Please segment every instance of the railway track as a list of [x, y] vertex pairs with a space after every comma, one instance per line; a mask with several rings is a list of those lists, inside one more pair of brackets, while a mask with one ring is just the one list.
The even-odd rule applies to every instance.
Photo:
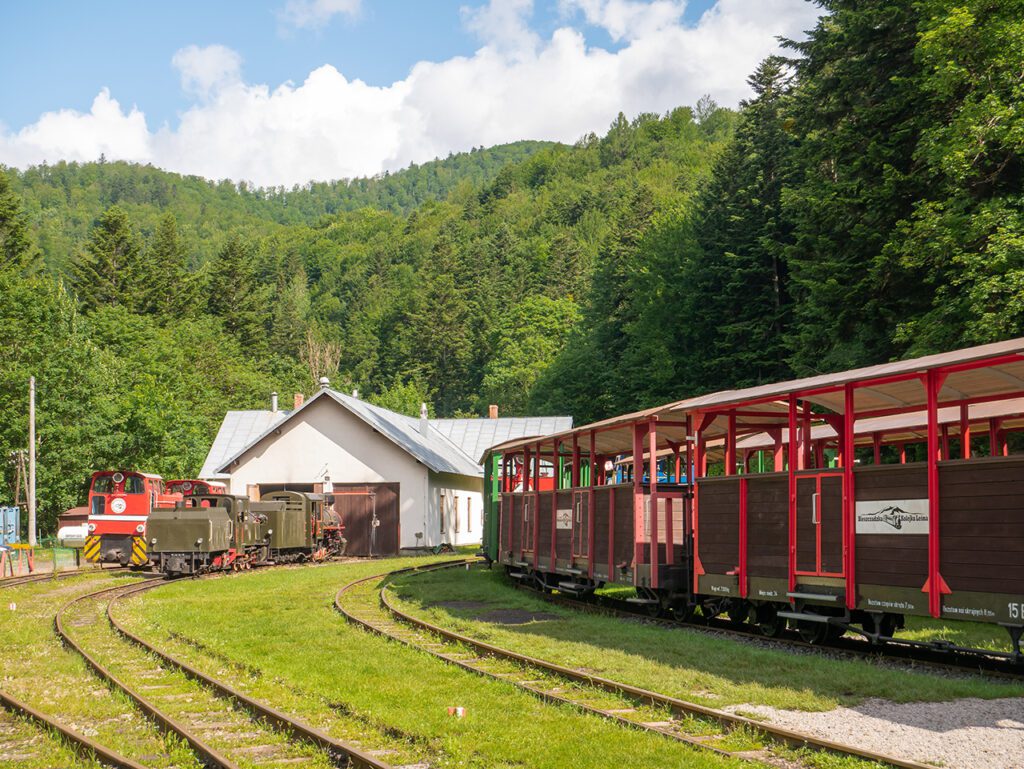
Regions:
[[50, 571], [17, 576], [0, 579], [0, 589], [49, 580], [62, 578], [85, 574], [114, 573], [128, 571], [127, 567], [118, 567], [107, 569], [101, 566], [100, 568], [85, 568], [62, 570], [54, 572]]
[[798, 754], [786, 749], [809, 749], [862, 759], [904, 769], [927, 769], [924, 764], [826, 740], [596, 676], [470, 638], [417, 618], [397, 608], [388, 597], [386, 584], [377, 592], [372, 583], [394, 576], [462, 565], [466, 561], [402, 570], [357, 580], [342, 587], [335, 596], [335, 608], [352, 622], [378, 634], [429, 653], [446, 662], [478, 674], [501, 680], [550, 702], [565, 704], [631, 728], [645, 730], [728, 757], [792, 766], [802, 765]]
[[[0, 690], [0, 746], [0, 765], [14, 769], [23, 764], [33, 764], [41, 759], [52, 760], [66, 746], [86, 767], [93, 761], [118, 769], [147, 769], [144, 766], [61, 724], [50, 716], [5, 692]], [[73, 769], [73, 765], [61, 765]]]
[[[69, 724], [67, 719], [58, 719], [41, 709], [25, 701], [22, 696], [6, 689], [0, 689], [0, 765], [16, 767], [22, 764], [37, 767], [44, 763], [68, 768], [100, 765], [122, 769], [148, 769], [144, 765], [103, 744], [84, 733], [91, 727], [86, 723]], [[3, 585], [12, 587], [44, 581], [52, 581], [53, 574], [39, 574], [5, 580]], [[100, 571], [84, 570], [71, 572], [58, 572], [58, 576], [71, 576], [84, 573], [100, 576]], [[8, 684], [17, 688], [16, 677], [7, 679]]]
[[101, 589], [67, 602], [58, 612], [53, 623], [62, 641], [82, 656], [88, 666], [111, 687], [124, 693], [163, 731], [173, 733], [185, 741], [207, 766], [235, 769], [256, 764], [267, 767], [298, 767], [356, 766], [371, 769], [391, 769], [390, 765], [322, 732], [285, 713], [240, 692], [228, 684], [198, 670], [136, 636], [113, 617], [111, 604], [167, 583], [163, 581]]
[[686, 621], [651, 615], [646, 609], [623, 600], [604, 596], [574, 597], [561, 593], [551, 594], [520, 583], [513, 583], [516, 589], [525, 590], [549, 603], [574, 609], [615, 616], [674, 629], [683, 627], [700, 631], [740, 637], [769, 646], [784, 646], [820, 653], [832, 653], [854, 659], [884, 659], [907, 662], [918, 668], [930, 668], [938, 671], [981, 674], [987, 677], [1017, 682], [1024, 682], [1024, 666], [1010, 654], [970, 648], [898, 639], [881, 644], [872, 644], [867, 640], [845, 636], [825, 645], [808, 643], [791, 630], [774, 637], [765, 636], [756, 628], [717, 617]]

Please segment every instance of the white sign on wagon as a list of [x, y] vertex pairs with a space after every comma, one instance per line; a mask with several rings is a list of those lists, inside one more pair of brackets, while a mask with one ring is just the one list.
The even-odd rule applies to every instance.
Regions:
[[556, 510], [556, 529], [572, 529], [572, 512], [571, 508], [560, 509], [562, 508]]
[[928, 534], [929, 526], [929, 500], [926, 498], [878, 501], [856, 501], [856, 534]]

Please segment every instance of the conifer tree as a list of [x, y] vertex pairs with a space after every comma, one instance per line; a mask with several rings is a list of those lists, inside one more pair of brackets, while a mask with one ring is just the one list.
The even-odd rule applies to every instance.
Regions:
[[37, 259], [37, 253], [32, 247], [28, 234], [28, 228], [21, 200], [11, 187], [10, 180], [6, 173], [0, 167], [0, 272], [19, 272], [31, 267]]
[[73, 268], [74, 282], [79, 302], [87, 311], [103, 306], [117, 306], [133, 312], [141, 309], [145, 302], [150, 278], [146, 273], [139, 241], [124, 210], [115, 205], [105, 211], [93, 227], [88, 243]]
[[902, 271], [881, 256], [898, 223], [912, 213], [914, 201], [925, 194], [927, 182], [914, 155], [923, 127], [935, 120], [930, 100], [921, 97], [915, 55], [921, 4], [907, 0], [819, 0], [826, 13], [805, 42], [788, 44], [801, 55], [795, 62], [799, 84], [787, 113], [798, 137], [797, 161], [804, 178], [787, 195], [785, 215], [794, 223], [794, 239], [786, 254], [793, 281], [796, 320], [792, 336], [792, 360], [799, 373], [839, 370], [890, 358], [898, 352], [892, 341], [898, 322], [919, 312], [927, 297], [918, 276]]
[[197, 303], [199, 294], [198, 277], [189, 271], [187, 264], [187, 252], [179, 231], [176, 218], [173, 213], [167, 213], [160, 220], [145, 259], [150, 279], [147, 289], [143, 310], [167, 320], [195, 315], [198, 311]]
[[682, 282], [691, 301], [687, 312], [690, 356], [679, 369], [687, 372], [694, 389], [747, 386], [786, 377], [789, 372], [785, 360], [790, 304], [787, 273], [781, 250], [790, 237], [790, 228], [782, 213], [782, 189], [793, 181], [793, 139], [783, 127], [782, 105], [786, 95], [787, 77], [783, 61], [771, 57], [760, 64], [748, 81], [756, 97], [742, 103], [742, 112], [734, 138], [715, 164], [713, 176], [699, 197], [694, 232], [698, 248], [696, 258], [690, 259]]
[[235, 336], [250, 354], [259, 354], [266, 350], [265, 329], [269, 296], [258, 281], [254, 255], [251, 247], [237, 234], [232, 236], [221, 250], [212, 268], [207, 291], [209, 312], [221, 318], [226, 330]]

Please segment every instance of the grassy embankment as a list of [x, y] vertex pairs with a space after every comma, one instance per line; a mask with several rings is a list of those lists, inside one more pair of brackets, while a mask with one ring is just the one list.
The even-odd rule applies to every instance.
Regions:
[[[363, 724], [362, 746], [370, 744], [387, 729], [392, 747], [397, 739], [430, 756], [432, 766], [604, 769], [609, 766], [680, 767], [722, 767], [742, 765], [649, 733], [631, 731], [567, 707], [548, 705], [504, 682], [486, 679], [451, 667], [421, 651], [409, 649], [349, 625], [332, 606], [335, 591], [352, 579], [434, 559], [398, 559], [354, 564], [331, 564], [313, 568], [271, 570], [207, 581], [179, 582], [140, 597], [131, 611], [120, 612], [138, 633], [210, 672], [231, 675], [246, 691], [288, 710], [342, 738], [350, 738], [337, 715], [344, 714], [351, 730]], [[466, 707], [466, 718], [453, 718], [446, 713], [449, 706]]]
[[[198, 764], [189, 749], [176, 740], [164, 737], [124, 696], [112, 692], [90, 672], [77, 654], [62, 647], [53, 630], [53, 618], [60, 606], [78, 596], [99, 588], [123, 583], [132, 577], [94, 574], [34, 583], [21, 587], [9, 587], [0, 592], [0, 602], [5, 616], [0, 626], [0, 685], [12, 695], [54, 717], [64, 725], [154, 769], [173, 766], [179, 769], [198, 769]], [[31, 762], [17, 765], [21, 769], [76, 765], [72, 759], [65, 763], [56, 756], [44, 756], [36, 766]]]
[[[947, 677], [898, 669], [870, 661], [846, 660], [811, 654], [796, 654], [686, 628], [670, 629], [579, 612], [550, 604], [527, 592], [513, 589], [499, 570], [488, 571], [478, 567], [469, 571], [457, 570], [397, 577], [393, 589], [400, 605], [433, 622], [498, 645], [684, 699], [718, 707], [748, 703], [814, 711], [855, 704], [868, 697], [881, 697], [899, 702], [944, 700], [970, 696], [986, 698], [1024, 695], [1024, 684], [1009, 684], [969, 677]], [[509, 624], [486, 621], [489, 611], [516, 610], [525, 620], [540, 614], [540, 620]]]

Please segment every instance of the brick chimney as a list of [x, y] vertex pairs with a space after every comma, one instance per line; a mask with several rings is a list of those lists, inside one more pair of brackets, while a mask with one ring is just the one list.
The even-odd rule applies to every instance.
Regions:
[[498, 419], [498, 405], [494, 404], [490, 404], [488, 411], [488, 417], [491, 419]]
[[304, 399], [304, 395], [301, 393], [294, 393], [293, 409], [295, 410], [299, 409], [303, 405]]

